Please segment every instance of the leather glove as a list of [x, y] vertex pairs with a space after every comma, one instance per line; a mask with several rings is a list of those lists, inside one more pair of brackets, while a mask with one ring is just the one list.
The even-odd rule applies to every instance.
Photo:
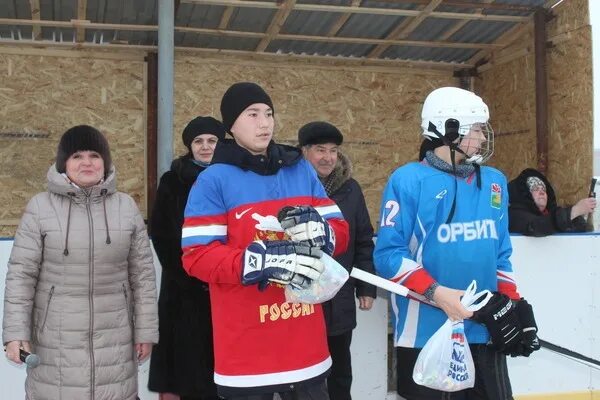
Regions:
[[269, 282], [285, 285], [290, 284], [296, 288], [307, 288], [313, 280], [318, 279], [323, 271], [324, 266], [321, 260], [322, 253], [320, 249], [308, 246], [288, 240], [282, 241], [254, 241], [247, 248], [244, 253], [242, 269], [242, 285], [258, 284], [260, 290], [264, 290]]
[[493, 296], [483, 308], [474, 312], [472, 319], [485, 325], [490, 335], [490, 345], [497, 351], [507, 355], [511, 353], [520, 342], [523, 334], [521, 325], [517, 314], [515, 305], [511, 299], [506, 295], [498, 292], [494, 292]]
[[513, 357], [522, 356], [529, 357], [530, 354], [540, 349], [540, 343], [537, 334], [537, 326], [533, 312], [532, 306], [523, 298], [520, 301], [516, 302], [516, 313], [522, 327], [522, 335], [520, 343], [514, 347], [510, 354]]
[[279, 220], [283, 229], [292, 241], [306, 243], [311, 246], [319, 248], [329, 255], [333, 254], [335, 247], [335, 236], [333, 231], [326, 220], [311, 206], [300, 206], [296, 207], [286, 206], [281, 209], [278, 215]]

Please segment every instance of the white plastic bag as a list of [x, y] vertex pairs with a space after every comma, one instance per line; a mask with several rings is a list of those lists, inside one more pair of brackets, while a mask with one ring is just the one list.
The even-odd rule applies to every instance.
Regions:
[[[418, 356], [413, 372], [413, 379], [417, 384], [445, 392], [454, 392], [474, 387], [475, 381], [475, 370], [471, 353], [465, 335], [463, 321], [452, 321], [448, 319], [427, 342]], [[464, 307], [471, 311], [476, 311], [483, 307], [488, 302], [492, 295], [491, 291], [485, 290], [476, 294], [476, 283], [474, 280], [467, 289], [461, 300]]]
[[349, 275], [348, 271], [330, 256], [324, 253], [321, 259], [324, 264], [324, 270], [318, 280], [312, 282], [308, 288], [304, 289], [295, 288], [290, 285], [286, 286], [285, 291], [286, 302], [292, 302], [312, 304], [322, 303], [329, 300], [334, 297], [348, 279]]

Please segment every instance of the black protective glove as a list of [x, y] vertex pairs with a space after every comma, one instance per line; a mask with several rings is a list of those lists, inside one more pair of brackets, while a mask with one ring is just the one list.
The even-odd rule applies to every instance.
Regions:
[[532, 306], [523, 298], [520, 301], [516, 302], [516, 313], [522, 327], [522, 336], [520, 341], [509, 354], [513, 357], [522, 356], [528, 357], [531, 353], [540, 349], [540, 343], [537, 334], [537, 326], [533, 312]]
[[288, 240], [282, 241], [254, 241], [246, 248], [242, 262], [242, 285], [258, 284], [259, 290], [265, 290], [269, 282], [285, 285], [291, 285], [298, 288], [307, 288], [313, 280], [317, 280], [323, 271], [324, 266], [321, 260], [322, 253], [320, 249], [293, 242]]
[[335, 236], [333, 231], [326, 219], [321, 216], [316, 209], [311, 206], [299, 206], [295, 207], [287, 206], [281, 209], [278, 215], [278, 219], [282, 227], [292, 240], [296, 242], [306, 243], [312, 247], [319, 247], [321, 250], [329, 255], [333, 254], [335, 247]]
[[516, 310], [515, 303], [506, 295], [498, 292], [494, 292], [492, 297], [486, 305], [481, 309], [474, 312], [472, 319], [485, 325], [490, 335], [490, 341], [489, 345], [496, 349], [497, 351], [507, 355], [512, 353], [513, 349], [520, 344], [523, 333], [521, 324]]

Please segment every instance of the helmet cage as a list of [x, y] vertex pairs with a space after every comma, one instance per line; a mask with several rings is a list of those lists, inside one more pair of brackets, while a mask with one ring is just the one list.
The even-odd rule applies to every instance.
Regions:
[[464, 151], [466, 157], [465, 162], [470, 163], [483, 164], [489, 160], [493, 154], [494, 150], [494, 133], [491, 125], [487, 122], [476, 122], [470, 124], [460, 125], [458, 130], [460, 141], [459, 139], [458, 147]]

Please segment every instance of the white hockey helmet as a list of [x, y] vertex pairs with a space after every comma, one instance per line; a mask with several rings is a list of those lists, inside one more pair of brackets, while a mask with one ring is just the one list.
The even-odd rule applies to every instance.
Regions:
[[[423, 137], [430, 139], [442, 139], [439, 135], [444, 136], [448, 135], [447, 139], [453, 141], [458, 138], [462, 139], [470, 133], [473, 126], [477, 126], [483, 133], [485, 138], [476, 153], [468, 156], [466, 161], [480, 164], [490, 158], [493, 152], [493, 132], [488, 122], [489, 118], [489, 111], [488, 107], [479, 96], [469, 91], [454, 87], [443, 87], [434, 90], [427, 97], [423, 105], [421, 126]], [[447, 132], [447, 126], [453, 127], [452, 132]], [[431, 129], [430, 123], [436, 129]]]

